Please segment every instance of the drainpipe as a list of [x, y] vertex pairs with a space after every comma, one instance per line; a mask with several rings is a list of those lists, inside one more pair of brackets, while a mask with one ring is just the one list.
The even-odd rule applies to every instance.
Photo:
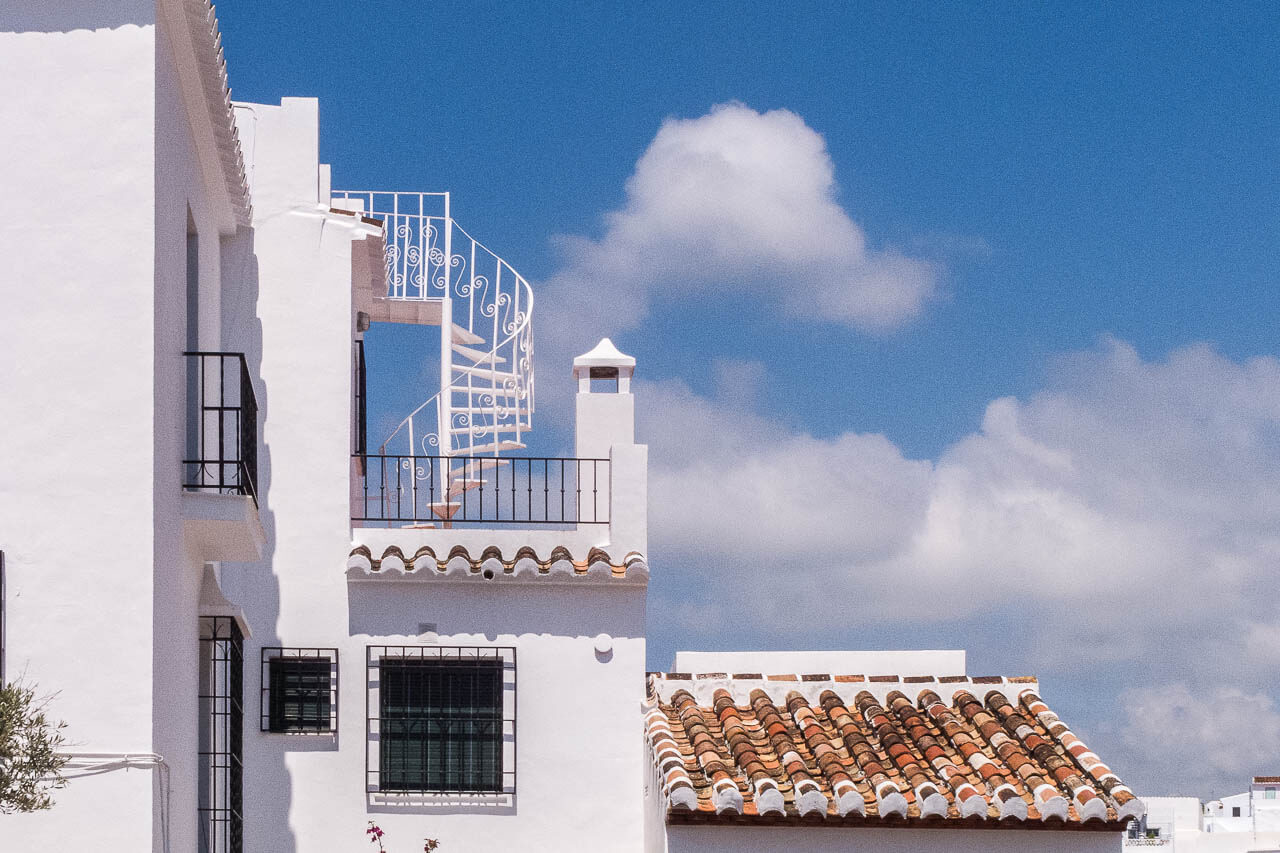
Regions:
[[103, 752], [66, 752], [58, 754], [68, 759], [61, 777], [68, 780], [87, 777], [120, 770], [139, 769], [154, 769], [158, 771], [161, 791], [160, 816], [163, 852], [170, 853], [170, 769], [162, 755], [149, 752], [129, 752], [125, 753]]

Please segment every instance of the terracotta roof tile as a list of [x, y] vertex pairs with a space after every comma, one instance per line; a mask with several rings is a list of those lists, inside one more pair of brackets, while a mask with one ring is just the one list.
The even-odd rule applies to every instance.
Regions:
[[386, 546], [376, 558], [366, 545], [356, 545], [349, 553], [346, 573], [349, 580], [383, 578], [481, 582], [486, 581], [513, 582], [551, 582], [587, 583], [604, 582], [623, 585], [647, 584], [649, 573], [645, 558], [637, 552], [629, 552], [619, 560], [599, 548], [591, 548], [583, 559], [578, 559], [564, 546], [555, 546], [547, 557], [543, 558], [526, 545], [506, 557], [498, 546], [490, 545], [474, 555], [463, 545], [454, 546], [446, 555], [437, 554], [430, 546], [421, 546], [410, 558], [396, 545]]
[[1025, 824], [1060, 821], [1067, 827], [1117, 830], [1146, 810], [1141, 801], [1047, 707], [1032, 687], [1035, 679], [890, 677], [761, 675], [729, 676], [715, 672], [710, 680], [683, 674], [651, 674], [646, 729], [649, 753], [666, 796], [669, 821], [724, 820], [735, 822], [834, 822], [850, 825], [979, 825], [988, 820]]

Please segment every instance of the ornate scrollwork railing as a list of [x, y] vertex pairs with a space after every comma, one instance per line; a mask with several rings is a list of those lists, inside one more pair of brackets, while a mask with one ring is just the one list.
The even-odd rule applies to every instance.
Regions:
[[401, 420], [378, 451], [413, 456], [499, 455], [504, 450], [521, 448], [534, 410], [534, 387], [532, 322], [533, 294], [530, 285], [512, 266], [461, 228], [450, 216], [449, 194], [361, 192], [337, 192], [334, 203], [382, 219], [385, 245], [386, 300], [439, 303], [442, 330], [441, 389]]

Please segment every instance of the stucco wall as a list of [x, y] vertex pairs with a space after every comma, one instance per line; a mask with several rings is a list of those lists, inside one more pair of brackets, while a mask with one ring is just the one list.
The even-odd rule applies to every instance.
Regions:
[[[334, 847], [334, 817], [361, 830], [351, 836], [354, 848], [365, 820], [341, 802], [354, 799], [363, 776], [344, 780], [326, 763], [344, 742], [363, 756], [363, 744], [355, 737], [343, 739], [265, 735], [259, 731], [262, 646], [343, 647], [340, 702], [358, 691], [359, 680], [344, 677], [357, 659], [344, 641], [347, 623], [343, 563], [350, 546], [348, 508], [351, 316], [350, 253], [351, 227], [317, 209], [316, 179], [317, 109], [313, 99], [287, 99], [282, 106], [253, 105], [236, 111], [254, 198], [255, 228], [224, 246], [225, 269], [246, 279], [246, 291], [224, 301], [224, 340], [242, 346], [252, 369], [262, 376], [257, 398], [263, 440], [258, 459], [259, 513], [267, 539], [266, 553], [259, 563], [222, 565], [222, 588], [229, 599], [241, 605], [253, 634], [245, 641], [244, 825], [246, 850], [322, 850]], [[307, 846], [299, 838], [308, 831], [320, 833]]]
[[[7, 320], [0, 350], [0, 544], [7, 552], [8, 671], [56, 694], [51, 711], [69, 723], [66, 733], [73, 748], [85, 751], [150, 751], [152, 742], [153, 424], [154, 296], [155, 30], [149, 9], [129, 5], [127, 19], [110, 21], [114, 29], [60, 31], [82, 22], [58, 8], [48, 20], [28, 9], [21, 15], [0, 17], [0, 25], [32, 26], [45, 32], [0, 32], [0, 102], [5, 105], [4, 156], [0, 160], [0, 180], [11, 208], [0, 224], [1, 285]], [[54, 812], [0, 819], [0, 850], [144, 850], [152, 848], [152, 773], [135, 771], [82, 780], [59, 792]]]
[[159, 809], [154, 810], [157, 851], [162, 851], [166, 832], [170, 851], [195, 849], [199, 830], [197, 816], [198, 688], [198, 599], [204, 558], [184, 536], [182, 522], [181, 462], [185, 455], [187, 400], [187, 248], [189, 217], [196, 230], [199, 289], [197, 346], [203, 350], [242, 350], [233, 343], [224, 347], [220, 305], [223, 291], [236, 295], [247, 288], [246, 282], [234, 276], [225, 282], [221, 262], [221, 233], [197, 163], [196, 148], [175, 65], [177, 60], [164, 22], [158, 26], [155, 55], [156, 102], [155, 107], [154, 439], [153, 641], [153, 751], [164, 756], [169, 767], [168, 826], [161, 826]]

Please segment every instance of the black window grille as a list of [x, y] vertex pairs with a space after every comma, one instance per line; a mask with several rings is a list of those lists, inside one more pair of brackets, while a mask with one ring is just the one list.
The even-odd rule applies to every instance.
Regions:
[[247, 363], [242, 352], [185, 352], [188, 362], [188, 445], [182, 471], [182, 486], [188, 490], [247, 495], [257, 503], [257, 404]]
[[243, 725], [243, 635], [232, 617], [200, 617], [199, 728], [198, 781], [199, 853], [243, 853], [242, 785]]
[[420, 647], [368, 647], [371, 682], [369, 731], [371, 748], [369, 758], [370, 790], [383, 792], [498, 794], [515, 792], [515, 649], [511, 647], [470, 647], [424, 646]]
[[338, 652], [336, 648], [301, 648], [263, 647], [261, 654], [261, 730], [280, 733], [324, 733], [337, 731], [338, 713]]

